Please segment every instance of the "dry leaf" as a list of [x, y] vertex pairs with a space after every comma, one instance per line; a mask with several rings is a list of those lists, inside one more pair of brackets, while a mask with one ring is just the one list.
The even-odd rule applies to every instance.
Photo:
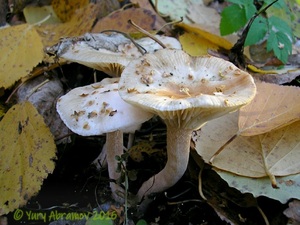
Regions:
[[182, 34], [179, 38], [180, 41], [184, 50], [188, 53], [193, 56], [197, 56], [204, 55], [208, 54], [208, 50], [212, 50], [216, 51], [220, 49], [224, 49], [229, 50], [233, 45], [228, 41], [222, 37], [219, 36], [209, 32], [203, 29], [198, 25], [190, 25], [182, 23], [179, 24], [175, 26], [182, 28], [186, 31], [183, 35]]
[[42, 39], [44, 46], [51, 46], [57, 43], [61, 38], [74, 36], [78, 36], [90, 31], [96, 19], [99, 9], [97, 5], [93, 4], [88, 4], [85, 8], [81, 8], [75, 12], [71, 20], [65, 23], [61, 24], [41, 25], [37, 29]]
[[182, 45], [183, 49], [184, 50], [192, 56], [197, 56], [206, 55], [208, 54], [208, 50], [218, 50], [219, 47], [211, 42], [207, 39], [194, 33], [185, 33], [179, 37], [179, 40]]
[[2, 29], [1, 28], [0, 37], [1, 40], [0, 45], [0, 50], [2, 53], [0, 60], [0, 87], [8, 88], [12, 86], [16, 81], [25, 76], [28, 75], [35, 65], [42, 61], [43, 57], [43, 46], [40, 38], [33, 25], [23, 24]]
[[258, 68], [252, 65], [248, 65], [248, 70], [253, 76], [255, 78], [258, 80], [269, 83], [282, 84], [291, 82], [298, 77], [300, 73], [300, 69], [299, 66], [285, 65], [283, 68], [274, 70], [264, 70], [264, 68]]
[[51, 4], [58, 17], [60, 18], [62, 22], [66, 22], [70, 20], [77, 9], [83, 8], [89, 4], [89, 0], [71, 0], [73, 1], [65, 0], [52, 0]]
[[126, 10], [124, 10], [116, 11], [100, 20], [97, 23], [94, 27], [92, 31], [94, 33], [100, 32], [104, 30], [115, 30], [127, 33], [134, 32], [138, 31], [133, 27], [133, 26], [128, 23], [128, 20], [131, 20], [136, 24], [142, 28], [148, 31], [152, 31], [153, 30], [161, 28], [157, 26], [157, 19], [155, 14], [149, 10], [140, 8], [130, 8]]
[[234, 188], [244, 193], [250, 193], [256, 198], [260, 196], [265, 196], [269, 198], [275, 199], [279, 201], [283, 204], [287, 203], [290, 199], [294, 198], [299, 199], [300, 197], [300, 193], [299, 189], [300, 183], [300, 174], [292, 175], [281, 177], [276, 177], [277, 183], [279, 188], [274, 189], [270, 184], [270, 180], [268, 177], [258, 178], [252, 178], [241, 176], [228, 172], [216, 169], [214, 169], [221, 177], [221, 178], [227, 182], [229, 186]]
[[42, 23], [43, 24], [52, 24], [59, 23], [61, 22], [59, 18], [58, 18], [53, 10], [52, 6], [47, 6], [49, 5], [41, 7], [33, 6], [27, 6], [23, 11], [24, 16], [27, 23], [33, 24], [41, 22], [43, 20], [49, 16], [51, 17], [49, 18]]
[[292, 225], [299, 225], [300, 223], [300, 200], [296, 199], [295, 199], [289, 203], [289, 207], [283, 212], [284, 214], [285, 215], [293, 221]]
[[[41, 116], [43, 116], [45, 123], [49, 128], [55, 139], [57, 139], [66, 136], [69, 132], [68, 128], [64, 124], [56, 111], [56, 102], [59, 97], [64, 93], [63, 86], [59, 78], [50, 72], [47, 73], [52, 77], [48, 79], [44, 76], [39, 76], [29, 80], [19, 87], [15, 95], [15, 99], [18, 103], [22, 102], [26, 100], [30, 101], [36, 108]], [[62, 142], [66, 142], [68, 138], [57, 141], [57, 145]]]
[[52, 173], [54, 166], [54, 162], [52, 161], [55, 157], [56, 147], [51, 133], [41, 117], [33, 105], [27, 101], [13, 106], [6, 114], [0, 123], [0, 130], [1, 134], [0, 139], [0, 191], [1, 195], [0, 202], [0, 215], [6, 214], [11, 211], [22, 206], [33, 196], [40, 190], [43, 180], [47, 177], [48, 173]]
[[[152, 13], [156, 15], [156, 27], [160, 27], [160, 28], [164, 26], [166, 22], [155, 10], [149, 0], [131, 0], [131, 3], [133, 3], [137, 5], [141, 8], [151, 11]], [[167, 35], [171, 32], [171, 29], [168, 29], [171, 27], [166, 27], [162, 30], [164, 30], [164, 34]]]
[[[240, 175], [251, 177], [261, 177], [268, 176], [273, 179], [273, 176], [283, 176], [300, 173], [300, 164], [299, 160], [300, 156], [300, 123], [299, 121], [271, 132], [253, 136], [238, 136], [229, 143], [214, 159], [212, 163], [214, 167]], [[193, 138], [196, 143], [196, 149], [199, 155], [202, 156], [207, 163], [215, 153], [221, 147], [232, 137], [238, 132], [238, 113], [232, 113], [218, 119], [211, 121], [200, 130]]]
[[256, 96], [252, 102], [240, 110], [239, 121], [239, 125], [240, 135], [246, 136], [250, 136], [264, 133], [287, 125], [291, 123], [300, 119], [300, 103], [299, 99], [300, 93], [300, 88], [296, 87], [288, 86], [282, 86], [274, 84], [264, 83], [256, 83], [257, 88], [257, 92]]

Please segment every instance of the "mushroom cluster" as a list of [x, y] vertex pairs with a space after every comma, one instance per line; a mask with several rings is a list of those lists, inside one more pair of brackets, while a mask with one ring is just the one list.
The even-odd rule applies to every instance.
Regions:
[[100, 82], [85, 86], [76, 88], [72, 90], [58, 100], [57, 105], [57, 110], [62, 120], [74, 133], [84, 136], [88, 136], [106, 134], [106, 153], [109, 177], [112, 181], [110, 185], [114, 199], [120, 202], [124, 202], [123, 194], [124, 196], [123, 189], [115, 182], [120, 177], [120, 173], [117, 172], [118, 161], [114, 158], [123, 154], [123, 133], [131, 133], [139, 129], [142, 123], [150, 119], [153, 115], [153, 114], [127, 103], [120, 98], [118, 91], [118, 78], [106, 78]]
[[163, 49], [151, 54], [147, 54], [130, 62], [125, 68], [121, 75], [119, 83], [119, 92], [121, 97], [127, 102], [159, 116], [165, 123], [167, 127], [167, 162], [163, 170], [143, 183], [137, 194], [139, 201], [153, 193], [161, 192], [174, 185], [182, 176], [187, 168], [192, 131], [200, 128], [208, 121], [228, 113], [236, 110], [250, 102], [254, 98], [256, 91], [256, 87], [250, 74], [241, 70], [231, 63], [222, 59], [210, 56], [196, 57], [192, 57], [181, 50], [167, 49]]

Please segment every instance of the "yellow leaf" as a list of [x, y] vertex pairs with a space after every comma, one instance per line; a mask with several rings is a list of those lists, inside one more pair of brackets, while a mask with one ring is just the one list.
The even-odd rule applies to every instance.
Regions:
[[0, 202], [0, 215], [6, 214], [11, 211], [22, 206], [33, 196], [40, 190], [43, 180], [47, 177], [48, 173], [52, 173], [54, 167], [54, 163], [52, 160], [55, 158], [56, 146], [54, 142], [53, 137], [49, 129], [45, 124], [43, 119], [32, 104], [28, 102], [23, 102], [23, 103], [15, 105], [8, 111], [0, 123], [0, 130], [1, 134], [0, 139], [0, 191], [1, 195]]
[[40, 37], [33, 26], [27, 24], [24, 24], [1, 29], [0, 36], [1, 41], [0, 44], [1, 57], [0, 58], [0, 87], [8, 88], [13, 85], [16, 81], [25, 76], [43, 59], [43, 46]]
[[300, 103], [299, 99], [300, 93], [300, 88], [291, 86], [283, 86], [275, 84], [265, 83], [261, 83], [257, 82], [256, 85], [257, 89], [257, 93], [255, 97], [250, 104], [246, 105], [245, 107], [241, 108], [239, 118], [239, 125], [240, 135], [246, 136], [250, 136], [264, 133], [287, 125], [300, 119]]
[[215, 45], [205, 38], [194, 33], [185, 33], [179, 37], [179, 40], [182, 46], [183, 50], [184, 50], [189, 54], [192, 56], [196, 56], [207, 55], [209, 49], [214, 50], [218, 50], [218, 46]]
[[51, 17], [46, 20], [41, 24], [51, 24], [60, 23], [60, 19], [57, 16], [53, 10], [52, 6], [50, 6], [46, 5], [46, 6], [39, 7], [35, 6], [28, 6], [24, 8], [23, 13], [27, 23], [34, 24], [38, 23], [43, 20], [49, 16]]
[[85, 8], [81, 8], [75, 12], [71, 20], [65, 23], [60, 24], [56, 24], [42, 25], [36, 28], [42, 38], [43, 43], [45, 47], [54, 45], [62, 38], [66, 37], [79, 36], [86, 33], [90, 31], [96, 19], [97, 13], [99, 9], [97, 5], [93, 4], [88, 4]]
[[51, 4], [58, 17], [62, 20], [61, 21], [65, 22], [70, 20], [77, 9], [82, 8], [83, 8], [89, 4], [89, 0], [71, 0], [73, 1], [65, 0], [52, 0]]
[[[176, 25], [177, 27], [182, 28], [185, 32], [189, 34], [191, 36], [186, 36], [182, 38], [180, 38], [184, 41], [182, 43], [184, 51], [185, 49], [189, 43], [189, 42], [185, 43], [186, 39], [188, 40], [190, 39], [194, 41], [196, 45], [194, 48], [204, 48], [203, 45], [207, 47], [209, 49], [222, 49], [230, 50], [233, 46], [233, 44], [225, 39], [219, 36], [206, 31], [206, 30], [202, 29], [201, 26], [195, 24], [191, 25], [189, 24], [181, 23]], [[189, 46], [190, 50], [194, 46]]]

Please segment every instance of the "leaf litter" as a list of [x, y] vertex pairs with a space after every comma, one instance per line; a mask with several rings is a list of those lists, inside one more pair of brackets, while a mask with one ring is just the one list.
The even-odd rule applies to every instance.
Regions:
[[[293, 127], [297, 122], [297, 115], [294, 113], [283, 112], [279, 111], [283, 114], [281, 119], [276, 119], [271, 116], [272, 120], [270, 125], [266, 119], [262, 115], [259, 119], [264, 126], [260, 127], [260, 123], [254, 122], [252, 124], [248, 121], [246, 125], [244, 126], [242, 131], [238, 126], [237, 121], [234, 121], [234, 126], [229, 125], [238, 131], [239, 131], [244, 133], [237, 138], [243, 138], [244, 142], [246, 142], [246, 146], [241, 148], [247, 152], [252, 154], [256, 157], [253, 161], [253, 163], [259, 162], [258, 167], [264, 172], [258, 172], [264, 176], [269, 172], [273, 176], [273, 172], [280, 169], [278, 166], [286, 165], [280, 162], [276, 163], [275, 167], [270, 166], [273, 162], [275, 158], [279, 158], [283, 156], [278, 154], [284, 154], [283, 161], [285, 161], [288, 154], [284, 151], [277, 151], [276, 147], [283, 145], [285, 149], [285, 147], [292, 142], [288, 140], [290, 132], [294, 133], [298, 132], [298, 126]], [[99, 18], [97, 14], [102, 9], [93, 8], [92, 4], [89, 4], [87, 8], [78, 11], [70, 10], [67, 14], [64, 20], [65, 22], [57, 26], [52, 24], [53, 25], [43, 25], [37, 28], [39, 33], [43, 39], [43, 46], [50, 46], [57, 43], [61, 37], [76, 36], [82, 35], [87, 32], [90, 32], [93, 26], [96, 17]], [[182, 43], [186, 44], [190, 49], [187, 51], [192, 52], [194, 46], [201, 45], [209, 46], [205, 48], [202, 54], [206, 51], [212, 49], [219, 52], [218, 48], [224, 48], [225, 45], [222, 41], [220, 45], [216, 49], [214, 45], [210, 45], [202, 39], [197, 39], [200, 34], [197, 34], [198, 28], [192, 27], [190, 31], [185, 33], [191, 37], [192, 37], [190, 42], [183, 41]], [[152, 12], [151, 8], [146, 8], [152, 13], [144, 13], [146, 16], [142, 18], [143, 12], [140, 16], [142, 20], [148, 20], [141, 23], [151, 27], [151, 30], [156, 29], [161, 26], [161, 17], [153, 10]], [[273, 189], [270, 184], [268, 187], [275, 193], [283, 188], [283, 183], [292, 186], [297, 184], [297, 175], [291, 175], [280, 177], [276, 177], [278, 187], [281, 189]], [[198, 4], [198, 2], [191, 4], [191, 1], [183, 11], [183, 15], [189, 20], [190, 19], [196, 21], [197, 15], [193, 10], [194, 4]], [[294, 191], [290, 191], [286, 196], [283, 194], [278, 195], [278, 197], [272, 195], [268, 192], [265, 196], [269, 196], [270, 198], [277, 199], [283, 202], [293, 197], [298, 198]], [[27, 75], [33, 67], [37, 65], [36, 62], [31, 68], [26, 70], [23, 76], [18, 77], [14, 77], [5, 88], [12, 85], [14, 82]], [[250, 143], [257, 146], [257, 149], [262, 149], [266, 154], [264, 158], [261, 154], [261, 152], [257, 151], [259, 154], [253, 153], [253, 148], [247, 146]], [[118, 20], [122, 20], [128, 17], [121, 15], [116, 21], [109, 17], [114, 14], [110, 14], [107, 19], [110, 23], [115, 24]], [[270, 178], [265, 177], [263, 178], [243, 178], [249, 180], [260, 180], [258, 181], [263, 180], [266, 187]], [[220, 125], [216, 125], [213, 132], [217, 132], [221, 138], [226, 132], [222, 132], [222, 129], [218, 130]], [[290, 168], [284, 167], [282, 170], [287, 173], [293, 172], [294, 167]], [[136, 8], [139, 10], [132, 9], [128, 10], [122, 10], [129, 12], [136, 12], [138, 11], [145, 12], [145, 9], [140, 9]], [[227, 138], [227, 140], [231, 138], [233, 134], [227, 131], [227, 136], [224, 140]], [[295, 154], [295, 147], [289, 146], [292, 150], [290, 151], [291, 155]], [[235, 177], [232, 179], [239, 181], [240, 176], [229, 173]], [[288, 107], [293, 109], [294, 112], [299, 111], [297, 107], [289, 106]], [[220, 155], [216, 157], [214, 163], [217, 162], [219, 156], [228, 150], [224, 148], [224, 151]], [[213, 140], [214, 144], [218, 144], [217, 137], [216, 135]], [[282, 126], [286, 120], [291, 125], [286, 126]], [[121, 27], [127, 28], [129, 24], [123, 23]], [[260, 134], [256, 134], [256, 132], [264, 132], [264, 129], [271, 130]], [[57, 12], [62, 9], [63, 5], [58, 5], [59, 10], [55, 12]], [[256, 196], [261, 196], [261, 193], [257, 194], [254, 192], [252, 193]], [[148, 7], [147, 3], [142, 2], [144, 7]], [[77, 22], [82, 18], [84, 18], [82, 23]], [[296, 95], [292, 92], [288, 92], [292, 96]], [[252, 134], [248, 136], [242, 136], [248, 134], [246, 133], [248, 132]], [[176, 8], [182, 8], [186, 5], [179, 5], [181, 6]], [[193, 13], [187, 14], [187, 13], [189, 9]], [[281, 100], [287, 102], [289, 98]], [[294, 103], [296, 103], [298, 99], [294, 98]], [[296, 145], [297, 137], [294, 137], [296, 141], [293, 145]], [[153, 26], [153, 21], [159, 21], [154, 23], [157, 24]], [[31, 136], [28, 136], [26, 139], [30, 140]], [[224, 219], [229, 218], [228, 213]], [[248, 114], [249, 120], [253, 119]], [[198, 24], [201, 25], [201, 21], [197, 21]], [[207, 35], [207, 39], [211, 39], [209, 35]], [[286, 92], [286, 90], [282, 90], [282, 94]], [[160, 222], [159, 218], [154, 222]], [[199, 30], [204, 28], [200, 26], [199, 25]], [[71, 2], [67, 4], [73, 5], [73, 3]], [[194, 38], [195, 32], [197, 37], [197, 38]], [[264, 91], [264, 95], [269, 96]], [[236, 219], [243, 219], [242, 215], [241, 217]], [[273, 99], [276, 100], [280, 98], [278, 97]], [[19, 105], [15, 105], [14, 107], [19, 107]], [[256, 168], [254, 166], [253, 170], [254, 172]], [[286, 193], [287, 192], [292, 189], [287, 189]], [[271, 92], [272, 87], [268, 90]], [[62, 12], [60, 16], [64, 16]], [[279, 112], [276, 108], [275, 112]], [[238, 156], [242, 152], [238, 152]], [[219, 193], [215, 194], [215, 195], [219, 196]], [[252, 186], [249, 183], [248, 187]], [[162, 17], [166, 15], [161, 14]], [[217, 37], [218, 35], [213, 32]], [[21, 111], [24, 106], [22, 105]], [[294, 155], [295, 158], [299, 157]], [[74, 4], [78, 1], [74, 1]], [[28, 151], [27, 147], [25, 151]], [[7, 116], [11, 115], [9, 113]], [[282, 118], [287, 118], [285, 120]], [[286, 130], [281, 130], [284, 128]], [[241, 189], [242, 193], [244, 191]], [[212, 31], [207, 32], [211, 33]], [[205, 127], [202, 129], [205, 130]], [[244, 155], [247, 157], [247, 154]], [[185, 4], [186, 2], [181, 4]], [[190, 16], [190, 18], [186, 17]], [[295, 74], [293, 78], [295, 78]], [[254, 127], [252, 126], [254, 123]], [[240, 160], [244, 160], [244, 158]], [[1, 77], [2, 80], [2, 74]]]

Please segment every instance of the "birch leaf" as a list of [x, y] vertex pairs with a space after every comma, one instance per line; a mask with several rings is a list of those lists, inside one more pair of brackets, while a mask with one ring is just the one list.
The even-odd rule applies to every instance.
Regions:
[[0, 191], [1, 195], [0, 202], [0, 215], [6, 214], [9, 212], [26, 204], [26, 202], [40, 190], [43, 180], [47, 177], [48, 173], [52, 173], [54, 166], [54, 162], [52, 161], [55, 157], [56, 147], [51, 132], [45, 124], [43, 119], [32, 104], [28, 102], [23, 102], [23, 103], [15, 105], [8, 111], [0, 123], [0, 130], [1, 134], [0, 139]]
[[257, 83], [257, 93], [254, 99], [251, 103], [247, 105], [240, 110], [239, 123], [240, 135], [246, 136], [250, 136], [264, 133], [285, 126], [294, 122], [300, 119], [300, 103], [299, 99], [300, 93], [300, 88], [296, 87], [288, 86], [282, 86], [274, 84], [264, 83]]
[[5, 28], [1, 30], [0, 35], [1, 42], [0, 43], [0, 50], [2, 53], [0, 59], [0, 87], [8, 88], [14, 84], [15, 82], [29, 74], [29, 73], [38, 63], [42, 61], [43, 57], [43, 46], [40, 38], [33, 25], [23, 24], [19, 25]]
[[85, 7], [78, 9], [74, 14], [72, 18], [67, 22], [60, 24], [54, 24], [42, 25], [36, 28], [41, 37], [43, 42], [44, 46], [51, 46], [57, 43], [61, 38], [73, 36], [79, 36], [91, 30], [99, 10], [98, 6], [94, 4], [90, 4]]
[[[252, 136], [238, 136], [229, 142], [221, 152], [216, 156], [212, 162], [213, 166], [219, 169], [231, 172], [240, 175], [250, 177], [263, 177], [268, 176], [271, 178], [274, 185], [274, 176], [284, 176], [292, 174], [300, 173], [300, 164], [299, 160], [300, 156], [300, 122], [298, 121], [276, 130], [263, 134]], [[237, 121], [238, 121], [238, 117], [237, 113], [233, 113], [211, 121], [200, 130], [194, 137], [197, 152], [207, 162], [209, 162], [212, 156], [232, 137], [238, 132]]]
[[77, 9], [87, 6], [89, 2], [89, 0], [71, 0], [73, 1], [65, 0], [52, 0], [51, 4], [58, 17], [64, 22], [69, 21], [72, 17], [76, 10]]

